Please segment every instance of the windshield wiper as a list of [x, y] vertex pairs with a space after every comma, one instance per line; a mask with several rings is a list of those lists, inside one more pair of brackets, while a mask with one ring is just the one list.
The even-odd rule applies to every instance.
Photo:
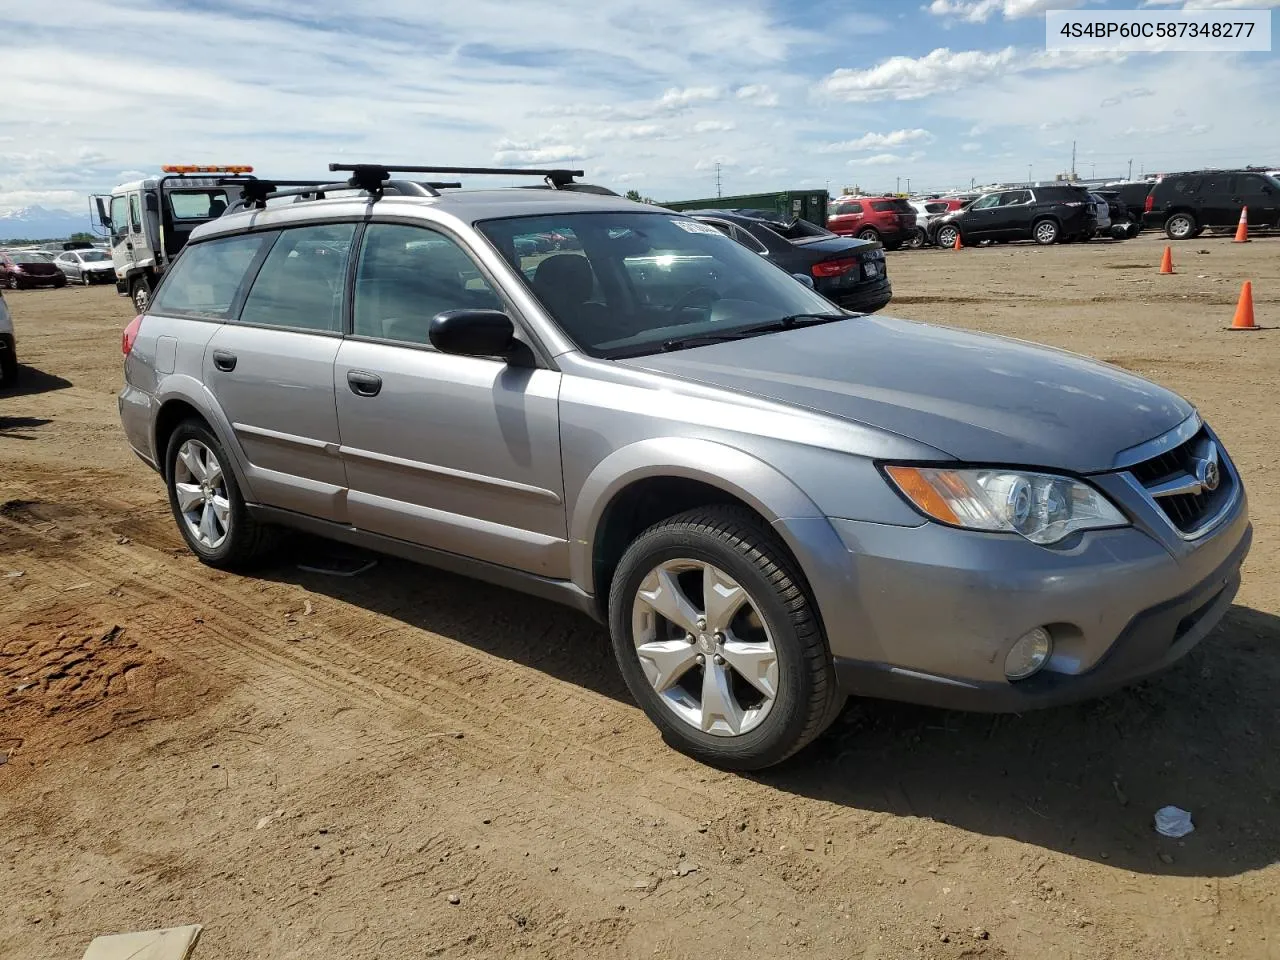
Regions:
[[669, 351], [747, 338], [773, 332], [792, 329], [799, 327], [839, 321], [849, 318], [849, 314], [801, 313], [789, 315], [761, 324], [718, 333], [710, 333], [668, 340], [662, 343], [662, 351]]

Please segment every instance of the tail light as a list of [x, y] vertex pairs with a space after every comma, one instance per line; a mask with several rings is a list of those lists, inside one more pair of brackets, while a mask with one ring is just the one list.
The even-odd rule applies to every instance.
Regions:
[[122, 338], [122, 352], [126, 357], [130, 354], [138, 335], [143, 317], [139, 314], [128, 324], [123, 333]]
[[1153, 209], [1154, 203], [1154, 199], [1153, 195], [1149, 193], [1145, 199], [1144, 204], [1144, 213], [1150, 213]]
[[812, 265], [811, 272], [814, 277], [821, 278], [829, 278], [843, 275], [856, 268], [858, 264], [858, 259], [850, 257], [851, 258], [842, 258], [825, 261]]

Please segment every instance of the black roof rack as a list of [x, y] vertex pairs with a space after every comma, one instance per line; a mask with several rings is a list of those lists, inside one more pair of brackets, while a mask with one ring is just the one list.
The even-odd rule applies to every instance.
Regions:
[[380, 173], [385, 180], [392, 173], [416, 173], [470, 175], [524, 176], [542, 177], [555, 188], [572, 185], [575, 179], [585, 175], [583, 170], [486, 167], [426, 166], [398, 166], [392, 167], [370, 164], [347, 164], [329, 163], [329, 171], [353, 172], [352, 181], [358, 178], [369, 178]]

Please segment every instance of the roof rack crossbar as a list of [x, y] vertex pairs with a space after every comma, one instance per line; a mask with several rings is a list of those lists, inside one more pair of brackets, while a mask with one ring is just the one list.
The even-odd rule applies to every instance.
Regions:
[[487, 167], [424, 166], [401, 166], [389, 167], [378, 165], [329, 163], [329, 171], [344, 172], [379, 171], [385, 174], [396, 173], [414, 173], [513, 176], [531, 176], [545, 178], [554, 186], [562, 186], [573, 182], [574, 178], [585, 176], [584, 170]]

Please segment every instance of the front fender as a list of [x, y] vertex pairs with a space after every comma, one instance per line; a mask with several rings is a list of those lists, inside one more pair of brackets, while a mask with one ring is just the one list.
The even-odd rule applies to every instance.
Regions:
[[[675, 437], [647, 439], [622, 447], [603, 459], [588, 475], [576, 497], [570, 519], [570, 577], [587, 592], [594, 592], [593, 550], [597, 531], [607, 508], [618, 494], [637, 481], [657, 477], [675, 477], [700, 481], [742, 500], [772, 524], [790, 518], [825, 519], [816, 504], [790, 479], [765, 462], [731, 446], [709, 440]], [[778, 531], [789, 540], [784, 529]]]

